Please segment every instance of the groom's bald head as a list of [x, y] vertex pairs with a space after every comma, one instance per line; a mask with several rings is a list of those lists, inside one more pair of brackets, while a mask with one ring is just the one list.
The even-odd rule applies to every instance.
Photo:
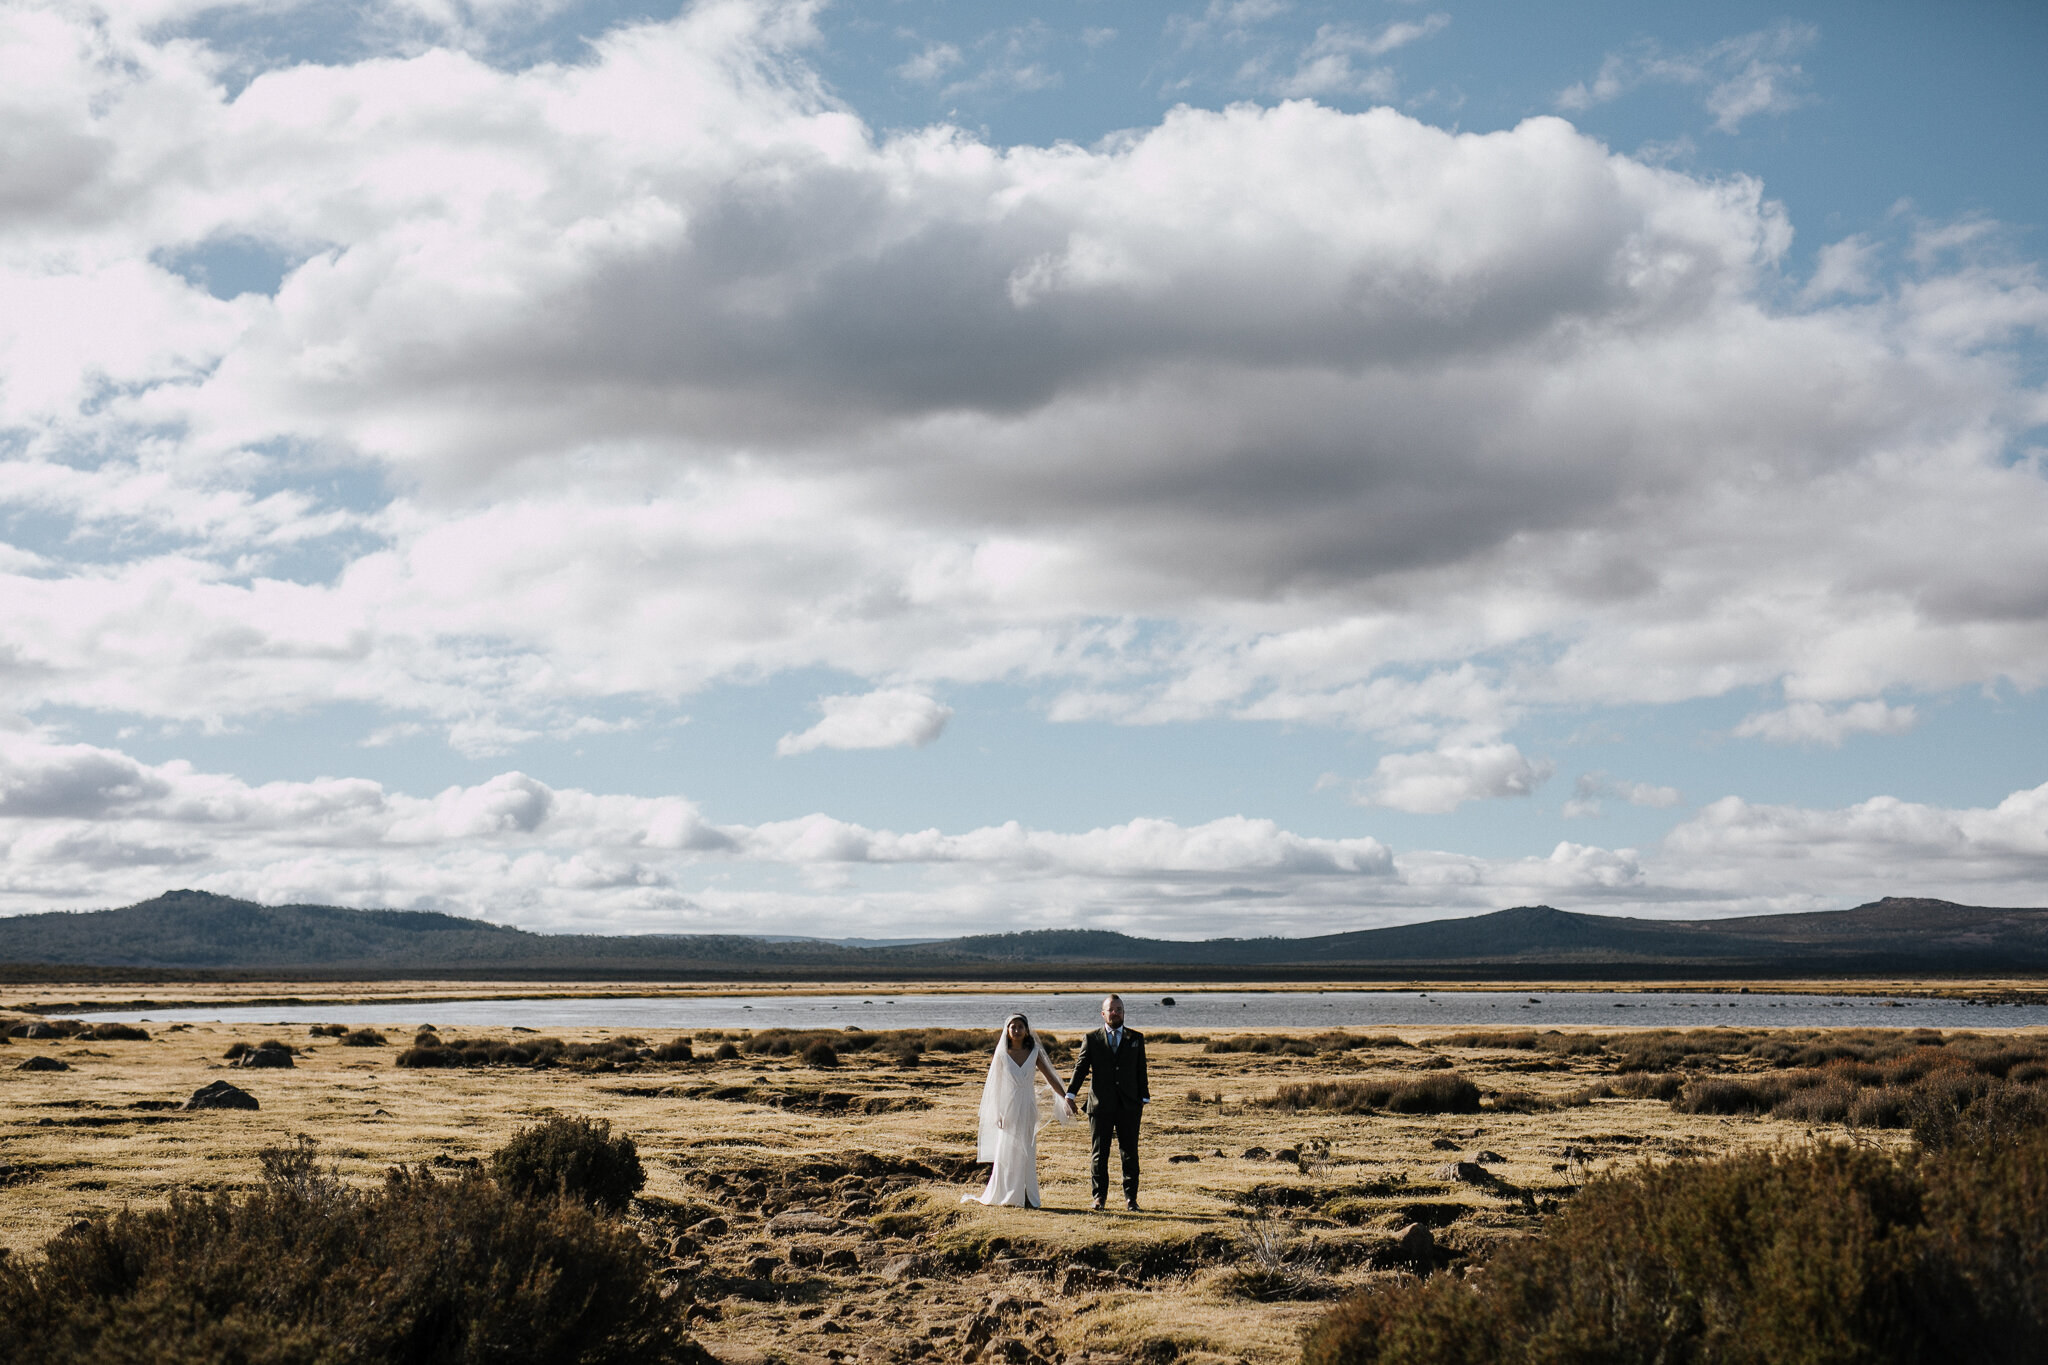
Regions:
[[1113, 994], [1105, 998], [1101, 1007], [1102, 1016], [1106, 1025], [1112, 1029], [1121, 1027], [1124, 1020], [1124, 1006], [1120, 996]]

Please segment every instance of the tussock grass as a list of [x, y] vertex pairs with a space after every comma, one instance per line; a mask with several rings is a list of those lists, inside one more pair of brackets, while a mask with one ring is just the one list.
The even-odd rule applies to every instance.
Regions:
[[1213, 1055], [1244, 1053], [1268, 1055], [1312, 1056], [1368, 1049], [1404, 1049], [1412, 1046], [1398, 1036], [1353, 1034], [1339, 1029], [1306, 1035], [1274, 1034], [1240, 1034], [1208, 1041], [1203, 1050]]
[[1264, 1107], [1285, 1110], [1321, 1110], [1345, 1114], [1384, 1112], [1396, 1114], [1466, 1114], [1479, 1112], [1482, 1098], [1476, 1083], [1456, 1074], [1434, 1074], [1421, 1077], [1381, 1078], [1349, 1078], [1336, 1080], [1297, 1082], [1283, 1085], [1271, 1096], [1258, 1102]]

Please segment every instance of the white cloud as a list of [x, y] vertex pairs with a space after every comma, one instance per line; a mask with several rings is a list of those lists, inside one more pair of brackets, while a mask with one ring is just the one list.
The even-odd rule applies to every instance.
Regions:
[[818, 702], [824, 717], [807, 731], [783, 735], [775, 747], [778, 756], [792, 756], [823, 748], [844, 750], [922, 747], [939, 738], [954, 711], [923, 692], [913, 689], [881, 689], [867, 694], [824, 696]]
[[57, 743], [36, 730], [0, 728], [0, 910], [21, 911], [127, 903], [181, 884], [263, 900], [447, 909], [540, 928], [618, 931], [956, 932], [1075, 923], [1173, 936], [1326, 932], [1532, 903], [1668, 917], [1822, 908], [1893, 894], [1942, 896], [1979, 904], [2033, 904], [2048, 870], [2048, 785], [2015, 793], [1993, 808], [1949, 810], [1882, 797], [1836, 810], [1754, 805], [1732, 797], [1708, 804], [1651, 851], [1562, 842], [1545, 856], [1488, 858], [1425, 849], [1397, 853], [1373, 836], [1311, 837], [1241, 815], [1188, 826], [1152, 818], [1071, 833], [1007, 823], [959, 832], [877, 830], [822, 814], [756, 825], [714, 824], [682, 797], [631, 797], [552, 787], [516, 770], [422, 799], [356, 777], [254, 785], [178, 763], [147, 765], [118, 750]]
[[[2013, 450], [2041, 416], [2015, 355], [2048, 321], [2048, 289], [1978, 221], [1920, 226], [1911, 258], [1923, 273], [1887, 288], [1856, 238], [1826, 250], [1803, 302], [1782, 287], [1791, 224], [1753, 179], [1702, 180], [1620, 155], [1548, 117], [1490, 134], [1453, 134], [1384, 109], [1184, 109], [1095, 147], [996, 147], [951, 127], [882, 136], [835, 101], [806, 61], [807, 8], [721, 3], [608, 34], [577, 62], [508, 69], [412, 37], [365, 61], [278, 65], [229, 98], [204, 42], [157, 42], [144, 18], [18, 7], [0, 14], [0, 130], [14, 159], [0, 241], [0, 497], [15, 543], [0, 549], [0, 709], [71, 708], [214, 727], [340, 703], [376, 712], [371, 741], [435, 732], [472, 756], [572, 732], [612, 698], [674, 704], [709, 683], [830, 667], [880, 686], [1009, 680], [1044, 691], [1054, 716], [1162, 723], [1223, 716], [1359, 728], [1400, 749], [1381, 789], [1412, 809], [1441, 809], [1541, 771], [1498, 738], [1533, 707], [1663, 703], [1770, 686], [1800, 700], [1748, 732], [1810, 739], [1902, 725], [1909, 709], [1863, 698], [2048, 681], [2048, 483]], [[1791, 27], [1689, 54], [1619, 57], [1585, 101], [1655, 78], [1695, 86], [1738, 124], [1782, 103], [1807, 31]], [[220, 302], [157, 263], [232, 238], [298, 261], [277, 292]], [[83, 767], [73, 788], [24, 781], [22, 801], [76, 799], [118, 822], [121, 772]], [[1319, 37], [1355, 81], [1414, 25]], [[1274, 7], [1213, 5], [1203, 23], [1248, 32]], [[183, 857], [184, 842], [107, 843]]]
[[1801, 744], [1839, 747], [1849, 735], [1861, 733], [1888, 735], [1906, 733], [1918, 723], [1918, 713], [1912, 705], [1894, 706], [1878, 698], [1831, 708], [1815, 701], [1797, 701], [1779, 710], [1754, 714], [1745, 718], [1735, 727], [1734, 735], [1784, 744]]
[[1647, 40], [1626, 53], [1609, 53], [1592, 82], [1578, 82], [1558, 94], [1557, 108], [1577, 112], [1617, 98], [1644, 84], [1675, 84], [1703, 88], [1705, 108], [1715, 116], [1715, 128], [1733, 135], [1747, 119], [1760, 114], [1782, 114], [1810, 102], [1800, 87], [1806, 79], [1803, 70], [1789, 59], [1819, 41], [1818, 28], [1786, 21], [1770, 28], [1733, 37], [1705, 47], [1674, 54]]
[[961, 64], [963, 57], [958, 47], [950, 43], [930, 42], [916, 54], [895, 69], [895, 74], [900, 78], [917, 84], [932, 84], [943, 78], [947, 72]]
[[1356, 797], [1362, 804], [1377, 805], [1412, 813], [1448, 813], [1466, 802], [1495, 798], [1528, 796], [1554, 772], [1548, 760], [1530, 761], [1510, 742], [1478, 744], [1446, 744], [1433, 751], [1385, 755], [1378, 760], [1373, 777], [1357, 788]]
[[1560, 813], [1566, 818], [1597, 817], [1603, 813], [1604, 801], [1616, 798], [1637, 807], [1668, 808], [1683, 804], [1683, 795], [1677, 788], [1614, 778], [1603, 771], [1580, 774], [1574, 785], [1573, 796], [1564, 803]]

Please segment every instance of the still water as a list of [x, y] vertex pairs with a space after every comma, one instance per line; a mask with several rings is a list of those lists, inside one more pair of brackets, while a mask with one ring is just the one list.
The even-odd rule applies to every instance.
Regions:
[[[1998, 1028], [2048, 1027], [2048, 1004], [1989, 1005], [1954, 1000], [1724, 992], [1274, 991], [1126, 992], [1130, 1024], [1143, 1030], [1306, 1027], [1387, 1030], [1424, 1026], [1541, 1028], [1553, 1026]], [[94, 1014], [79, 1017], [127, 1022], [210, 1021], [275, 1024], [316, 1022], [468, 1028], [553, 1028], [606, 1027], [651, 1032], [694, 1029], [984, 1027], [993, 1030], [1013, 1011], [1056, 1033], [1082, 1031], [1095, 1025], [1100, 997], [1088, 992], [1032, 994], [797, 995], [485, 1000], [418, 1003], [217, 1007]]]

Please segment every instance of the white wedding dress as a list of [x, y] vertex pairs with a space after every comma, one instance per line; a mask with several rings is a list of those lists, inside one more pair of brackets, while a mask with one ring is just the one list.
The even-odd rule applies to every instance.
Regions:
[[[980, 1196], [963, 1196], [962, 1202], [975, 1199], [986, 1205], [1010, 1205], [1037, 1208], [1042, 1204], [1036, 1166], [1036, 1138], [1040, 1125], [1037, 1081], [1041, 1068], [1050, 1075], [1052, 1065], [1034, 1036], [1033, 1050], [1022, 1063], [1014, 1060], [999, 1036], [980, 1108], [976, 1161], [993, 1163], [987, 1186]], [[1055, 1099], [1052, 1110], [1062, 1124], [1073, 1121], [1064, 1104]]]

